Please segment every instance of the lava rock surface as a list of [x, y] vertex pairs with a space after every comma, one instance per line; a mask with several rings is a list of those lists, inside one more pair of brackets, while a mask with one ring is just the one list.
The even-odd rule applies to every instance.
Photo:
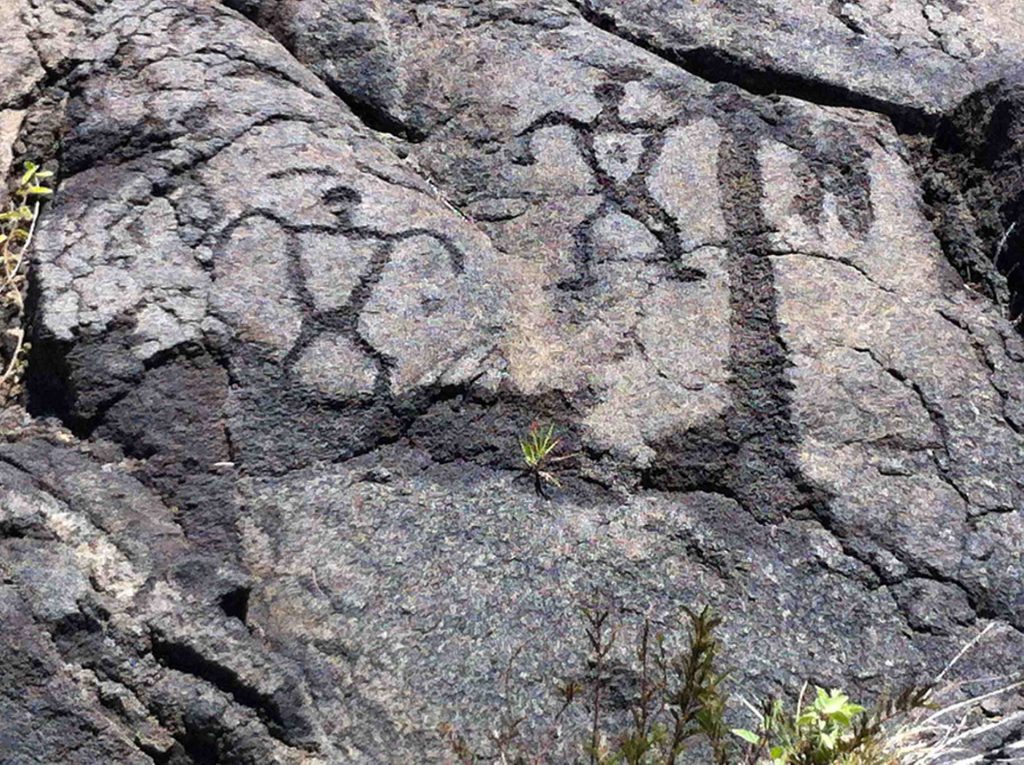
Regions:
[[[31, 272], [27, 417], [8, 417], [0, 455], [0, 758], [3, 763], [441, 763], [451, 757], [437, 727], [448, 723], [481, 742], [507, 707], [504, 677], [512, 656], [528, 736], [559, 706], [549, 681], [583, 671], [579, 603], [597, 595], [636, 621], [671, 625], [687, 605], [719, 609], [735, 686], [753, 694], [794, 692], [806, 680], [867, 697], [935, 674], [983, 627], [992, 637], [958, 667], [969, 678], [1007, 673], [1024, 652], [1024, 346], [1016, 324], [1024, 303], [1023, 20], [1015, 2], [493, 0], [338, 2], [331, 0], [13, 0], [0, 10], [0, 171], [29, 158], [59, 166], [59, 184], [36, 229]], [[518, 441], [534, 421], [557, 425], [571, 453], [545, 498], [523, 474]], [[570, 712], [551, 762], [570, 762], [581, 718]]]

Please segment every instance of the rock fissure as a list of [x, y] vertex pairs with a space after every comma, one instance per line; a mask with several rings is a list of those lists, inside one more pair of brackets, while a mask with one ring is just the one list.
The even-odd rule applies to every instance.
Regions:
[[675, 48], [656, 45], [642, 35], [623, 28], [611, 14], [595, 9], [589, 0], [569, 0], [580, 12], [582, 18], [602, 31], [626, 41], [708, 83], [728, 83], [754, 95], [767, 96], [782, 96], [825, 107], [854, 108], [879, 113], [891, 119], [902, 133], [925, 133], [934, 126], [935, 119], [913, 105], [881, 98], [850, 89], [838, 82], [820, 79], [790, 71], [762, 69], [752, 65], [723, 48], [697, 45]]

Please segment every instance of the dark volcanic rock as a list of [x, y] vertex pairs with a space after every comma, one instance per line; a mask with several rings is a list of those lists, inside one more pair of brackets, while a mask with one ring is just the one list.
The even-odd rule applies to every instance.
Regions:
[[38, 439], [0, 446], [0, 542], [4, 577], [0, 602], [5, 617], [0, 664], [4, 762], [74, 763], [299, 762], [324, 746], [299, 669], [254, 638], [245, 623], [222, 609], [223, 598], [251, 584], [244, 573], [215, 557], [196, 552], [183, 536], [171, 510], [128, 474], [125, 463], [106, 463], [81, 450]]
[[1024, 272], [1020, 269], [1024, 248], [1024, 70], [1018, 69], [971, 95], [945, 118], [929, 155], [920, 161], [926, 194], [934, 209], [936, 227], [948, 257], [972, 285], [1006, 307], [1009, 317], [1016, 323], [1024, 310]]
[[[975, 678], [1007, 672], [1024, 650], [1024, 346], [1004, 312], [1017, 309], [1021, 203], [1020, 86], [1009, 66], [1024, 37], [1018, 10], [993, 3], [876, 3], [422, 2], [127, 0], [77, 3], [24, 0], [7, 80], [14, 97], [0, 114], [0, 165], [62, 127], [59, 192], [41, 220], [34, 247], [29, 408], [70, 428], [43, 438], [33, 426], [0, 449], [0, 605], [7, 617], [0, 671], [0, 740], [15, 762], [300, 763], [445, 762], [438, 724], [452, 722], [480, 741], [506, 708], [502, 675], [515, 654], [516, 700], [529, 736], [558, 705], [549, 681], [582, 672], [576, 606], [598, 594], [628, 614], [669, 624], [685, 607], [708, 602], [722, 610], [736, 685], [753, 693], [792, 692], [806, 679], [866, 696], [935, 674], [980, 628], [995, 636], [962, 665]], [[545, 500], [523, 476], [517, 440], [533, 421], [556, 423], [573, 453]], [[578, 710], [550, 761], [572, 762]], [[633, 680], [623, 671], [610, 714], [614, 719]], [[939, 137], [900, 134], [936, 122]], [[990, 295], [969, 288], [980, 271]]]
[[822, 103], [870, 108], [912, 122], [943, 113], [972, 92], [1017, 64], [1024, 49], [1024, 13], [1016, 4], [989, 0], [962, 3], [956, 0], [856, 0], [850, 3], [843, 0], [713, 0], [691, 3], [660, 0], [573, 0], [587, 18], [713, 81], [733, 81], [757, 92], [789, 94]]

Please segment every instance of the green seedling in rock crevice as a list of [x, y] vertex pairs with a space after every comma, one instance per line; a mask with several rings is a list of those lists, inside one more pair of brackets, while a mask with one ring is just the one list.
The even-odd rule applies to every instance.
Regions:
[[54, 174], [41, 170], [33, 162], [25, 162], [24, 171], [11, 194], [6, 210], [0, 213], [0, 280], [0, 326], [4, 327], [0, 368], [0, 406], [17, 395], [28, 349], [23, 322], [27, 264], [26, 257], [31, 244], [42, 199], [53, 193], [45, 182]]
[[851, 702], [845, 694], [838, 690], [827, 691], [815, 686], [815, 700], [810, 704], [804, 705], [806, 684], [798, 699], [795, 714], [787, 713], [782, 702], [776, 699], [765, 702], [762, 711], [762, 725], [759, 733], [736, 728], [732, 732], [754, 746], [764, 750], [771, 765], [822, 765], [844, 761], [840, 758], [855, 748], [854, 733], [858, 718], [866, 711], [864, 707]]
[[574, 458], [578, 454], [554, 455], [562, 442], [562, 438], [555, 435], [555, 428], [553, 424], [545, 428], [535, 421], [531, 426], [525, 438], [520, 440], [520, 447], [528, 475], [533, 478], [535, 488], [538, 494], [547, 498], [544, 488], [546, 483], [560, 488], [561, 484], [552, 471], [553, 466]]

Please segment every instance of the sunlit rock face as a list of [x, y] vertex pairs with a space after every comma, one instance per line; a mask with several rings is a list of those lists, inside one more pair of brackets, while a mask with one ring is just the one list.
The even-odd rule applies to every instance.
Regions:
[[581, 12], [592, 22], [715, 80], [742, 81], [745, 87], [760, 92], [799, 90], [807, 99], [826, 104], [851, 103], [904, 119], [935, 115], [951, 109], [976, 90], [1015, 67], [1024, 51], [1024, 13], [1010, 0], [982, 0], [970, 3], [923, 0], [801, 1], [766, 0], [683, 3], [649, 0], [622, 3], [615, 0], [580, 0]]
[[[1022, 17], [1015, 3], [627, 2], [532, 0], [445, 3], [212, 0], [20, 1], [7, 10], [11, 43], [0, 49], [0, 168], [27, 158], [59, 161], [59, 187], [34, 233], [27, 407], [36, 418], [0, 444], [0, 609], [8, 615], [0, 671], [0, 739], [17, 762], [444, 763], [452, 756], [437, 727], [451, 724], [482, 746], [507, 702], [502, 679], [514, 654], [524, 735], [538, 740], [559, 704], [551, 680], [583, 675], [579, 603], [598, 594], [636, 620], [672, 624], [684, 607], [709, 603], [721, 611], [735, 686], [753, 694], [790, 692], [807, 679], [867, 696], [935, 673], [978, 631], [993, 623], [990, 643], [961, 666], [977, 678], [1003, 673], [1023, 652], [1024, 349], [1015, 325], [1019, 200]], [[543, 497], [524, 471], [518, 440], [534, 422], [557, 426], [565, 459]], [[584, 713], [571, 709], [550, 762], [573, 762]], [[625, 669], [609, 715], [616, 720], [635, 680]], [[998, 189], [1010, 202], [988, 217], [978, 212]]]

